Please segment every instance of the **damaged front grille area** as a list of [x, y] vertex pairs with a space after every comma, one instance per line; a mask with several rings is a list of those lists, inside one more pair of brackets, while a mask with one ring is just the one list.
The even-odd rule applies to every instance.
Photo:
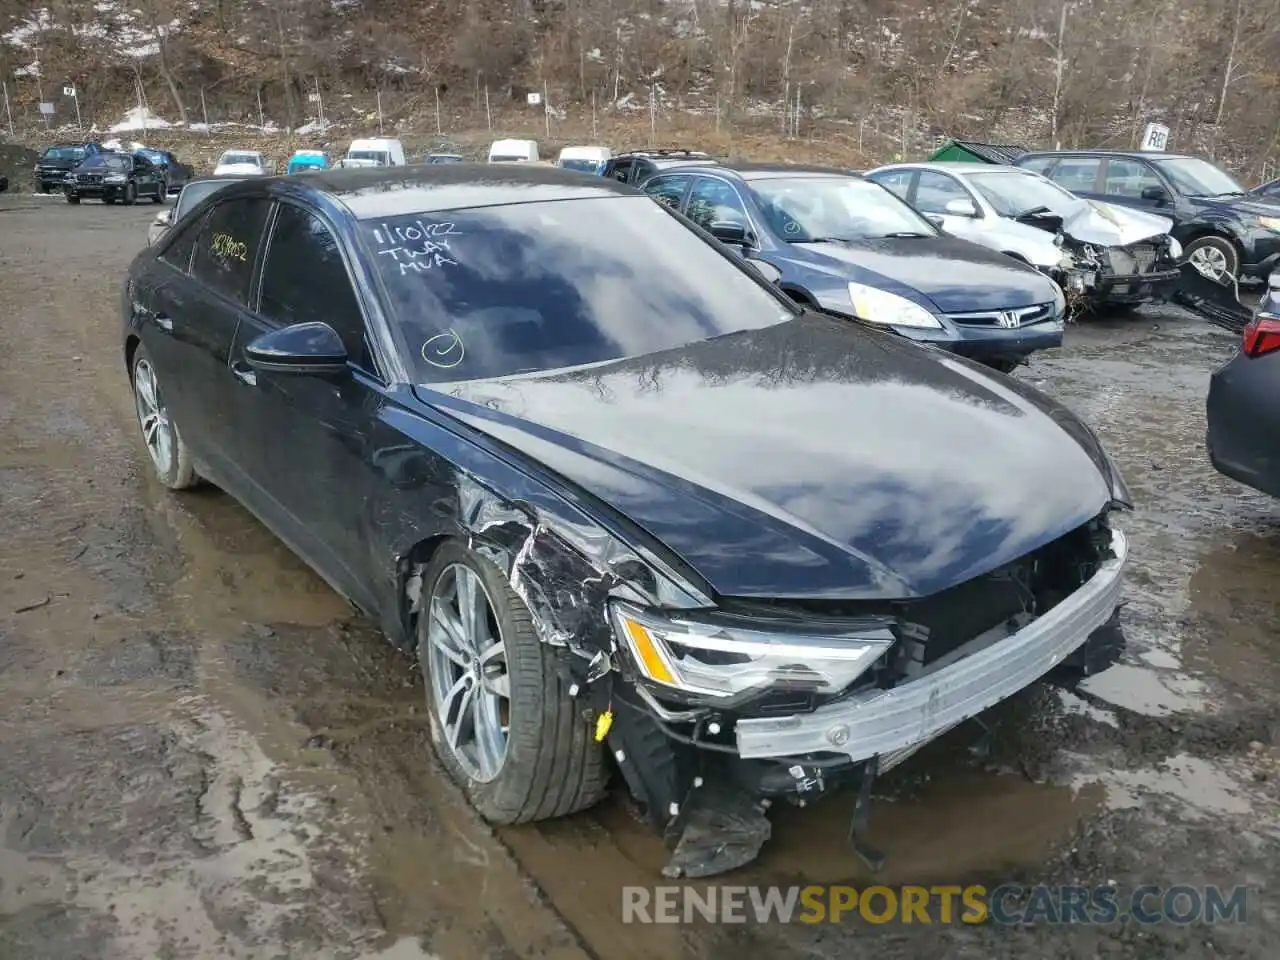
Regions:
[[1155, 272], [1160, 258], [1161, 249], [1151, 243], [1139, 243], [1124, 247], [1110, 247], [1105, 252], [1106, 266], [1109, 272], [1116, 276], [1138, 276]]
[[1006, 565], [926, 598], [870, 603], [838, 601], [781, 601], [743, 605], [743, 613], [766, 606], [774, 615], [792, 613], [801, 617], [830, 619], [885, 616], [892, 619], [899, 642], [864, 675], [863, 682], [835, 697], [781, 690], [762, 693], [759, 698], [739, 708], [744, 717], [810, 712], [833, 700], [873, 688], [888, 689], [908, 680], [981, 638], [1012, 633], [1044, 615], [1090, 580], [1111, 555], [1111, 529], [1105, 513]]

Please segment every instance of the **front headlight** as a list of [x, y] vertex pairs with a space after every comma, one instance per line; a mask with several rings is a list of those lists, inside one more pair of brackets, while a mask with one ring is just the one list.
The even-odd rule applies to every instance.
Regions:
[[109, 183], [124, 183], [128, 179], [124, 175], [112, 174], [113, 175], [108, 175], [104, 178], [104, 182]]
[[684, 693], [716, 698], [733, 698], [752, 691], [772, 688], [828, 694], [839, 694], [888, 652], [896, 639], [886, 623], [871, 622], [854, 635], [810, 635], [787, 632], [773, 632], [680, 619], [678, 614], [667, 617], [616, 601], [610, 607], [617, 638], [627, 648], [642, 674], [649, 680]]
[[1258, 217], [1257, 220], [1260, 225], [1274, 232], [1280, 232], [1280, 218], [1268, 217]]
[[867, 285], [851, 282], [848, 289], [856, 317], [867, 322], [891, 326], [941, 329], [941, 324], [928, 310], [905, 298]]
[[1168, 250], [1171, 257], [1176, 260], [1181, 258], [1183, 254], [1183, 249], [1180, 243], [1174, 238], [1170, 236]]
[[1066, 309], [1066, 299], [1062, 288], [1056, 283], [1053, 284], [1054, 292], [1054, 316], [1059, 317], [1064, 316]]

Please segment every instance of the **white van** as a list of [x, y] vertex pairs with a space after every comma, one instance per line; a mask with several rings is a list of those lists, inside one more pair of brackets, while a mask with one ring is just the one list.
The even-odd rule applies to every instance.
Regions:
[[555, 165], [565, 169], [595, 174], [601, 174], [612, 155], [610, 148], [600, 146], [567, 146], [561, 150]]
[[349, 167], [404, 166], [406, 162], [404, 149], [399, 139], [373, 138], [371, 139], [357, 139], [352, 141], [345, 155], [339, 163], [340, 166]]
[[514, 163], [536, 161], [540, 160], [537, 142], [533, 140], [504, 139], [495, 141], [491, 145], [488, 155], [488, 163]]

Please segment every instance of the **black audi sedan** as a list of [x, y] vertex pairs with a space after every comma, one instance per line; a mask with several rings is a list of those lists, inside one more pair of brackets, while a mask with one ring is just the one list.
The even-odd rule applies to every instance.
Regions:
[[[1092, 431], [1060, 405], [1019, 382], [872, 327], [796, 305], [743, 259], [626, 184], [535, 165], [449, 165], [321, 171], [304, 178], [250, 178], [214, 192], [133, 262], [122, 291], [122, 349], [144, 445], [162, 485], [177, 491], [207, 480], [234, 496], [422, 665], [435, 751], [478, 811], [505, 824], [565, 815], [595, 803], [615, 769], [657, 826], [725, 841], [677, 846], [675, 871], [714, 873], [750, 859], [770, 832], [762, 798], [813, 799], [842, 784], [867, 783], [920, 746], [1052, 671], [1087, 672], [1110, 662], [1121, 637], [1115, 615], [1128, 546], [1112, 519], [1130, 501], [1123, 480]], [[725, 839], [726, 811], [740, 827]]]
[[1269, 275], [1267, 291], [1252, 321], [1245, 326], [1238, 352], [1211, 376], [1206, 408], [1207, 424], [1206, 444], [1211, 463], [1218, 472], [1270, 496], [1280, 496], [1280, 434], [1277, 430], [1277, 413], [1280, 409], [1280, 271]]
[[1066, 301], [1058, 285], [1030, 265], [945, 233], [881, 184], [842, 171], [783, 164], [722, 164], [665, 169], [643, 182], [643, 190], [752, 259], [768, 263], [781, 272], [781, 287], [794, 299], [833, 314], [879, 324], [906, 337], [976, 359], [1006, 372], [1038, 350], [1062, 345]]

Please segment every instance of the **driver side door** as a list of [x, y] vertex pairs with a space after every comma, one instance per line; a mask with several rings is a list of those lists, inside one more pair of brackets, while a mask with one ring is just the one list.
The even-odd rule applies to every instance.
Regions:
[[[921, 170], [915, 186], [915, 206], [918, 211], [940, 221], [943, 230], [950, 235], [975, 242], [981, 243], [985, 227], [977, 201], [959, 181], [949, 175], [933, 170]], [[947, 208], [949, 204], [959, 207], [965, 204], [972, 212], [968, 216]]]

